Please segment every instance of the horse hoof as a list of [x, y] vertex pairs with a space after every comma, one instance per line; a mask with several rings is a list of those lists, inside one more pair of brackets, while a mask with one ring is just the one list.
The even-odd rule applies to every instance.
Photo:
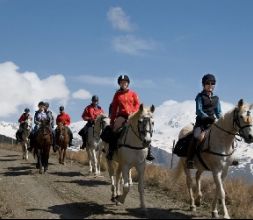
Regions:
[[43, 173], [41, 169], [39, 172], [39, 174], [42, 174]]
[[121, 196], [117, 196], [116, 199], [116, 205], [119, 206], [123, 205], [124, 203], [124, 202]]
[[201, 199], [196, 199], [195, 204], [198, 208], [199, 207], [201, 206]]
[[190, 211], [194, 212], [198, 211], [196, 209], [196, 206], [191, 206], [190, 209]]
[[122, 206], [124, 204], [116, 200], [116, 205], [118, 206]]
[[219, 218], [219, 215], [217, 211], [213, 212], [212, 213], [212, 218], [217, 219]]
[[112, 197], [111, 200], [113, 203], [116, 203], [116, 197]]

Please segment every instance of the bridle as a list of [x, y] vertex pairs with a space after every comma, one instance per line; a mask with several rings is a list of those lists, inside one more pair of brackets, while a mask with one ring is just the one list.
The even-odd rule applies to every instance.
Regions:
[[[238, 137], [243, 138], [243, 132], [242, 134], [243, 129], [250, 127], [252, 127], [253, 125], [248, 125], [242, 126], [239, 119], [239, 114], [238, 116], [239, 111], [236, 109], [235, 108], [233, 115], [233, 128], [236, 130], [238, 130], [237, 128], [239, 128], [239, 130], [238, 132], [234, 133], [226, 130], [219, 126], [215, 123], [213, 125], [220, 130], [228, 134], [229, 135], [235, 136], [236, 140], [239, 141], [243, 141], [240, 139], [236, 138], [236, 136], [240, 136]], [[205, 150], [203, 152], [212, 154], [218, 156], [228, 157], [232, 155], [235, 151], [234, 146], [232, 152], [228, 154], [223, 154], [212, 151], [210, 145], [210, 141], [212, 129], [211, 128], [209, 133], [208, 140], [208, 148]], [[248, 111], [247, 114], [247, 116], [250, 116], [250, 111]]]
[[[222, 128], [215, 123], [214, 122], [214, 126], [221, 130], [222, 131], [230, 135], [232, 135], [236, 137], [237, 136], [241, 137], [242, 139], [243, 137], [243, 129], [250, 127], [252, 127], [253, 125], [246, 125], [242, 126], [239, 119], [239, 114], [238, 116], [239, 111], [236, 109], [234, 110], [233, 119], [233, 127], [236, 131], [238, 127], [239, 129], [239, 131], [235, 133], [228, 131]], [[251, 113], [250, 111], [247, 111], [247, 116], [249, 117]], [[242, 140], [235, 138], [239, 141], [240, 141]]]
[[[148, 134], [146, 133], [150, 133], [151, 138], [153, 134], [153, 126], [154, 126], [153, 122], [152, 122], [150, 117], [144, 117], [138, 120], [138, 124], [137, 126], [138, 130], [137, 133], [131, 124], [125, 127], [126, 131], [125, 138], [123, 144], [118, 145], [121, 147], [125, 147], [136, 150], [142, 150], [149, 147], [149, 143], [145, 143], [145, 139], [142, 137], [144, 137]], [[142, 142], [143, 147], [137, 147], [131, 146], [127, 144], [126, 143], [127, 139], [126, 141], [128, 134], [130, 128], [131, 130], [136, 137]], [[146, 129], [148, 127], [151, 129]], [[150, 126], [147, 126], [148, 125]]]

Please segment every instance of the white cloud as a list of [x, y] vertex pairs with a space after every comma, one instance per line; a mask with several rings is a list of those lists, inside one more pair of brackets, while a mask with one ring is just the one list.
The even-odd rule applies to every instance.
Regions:
[[19, 67], [18, 67], [12, 62], [6, 62], [4, 63], [0, 63], [0, 101], [1, 110], [0, 113], [0, 117], [7, 117], [18, 112], [19, 106], [36, 106], [39, 101], [44, 100], [55, 100], [64, 103], [68, 102], [69, 94], [69, 90], [66, 85], [66, 82], [64, 76], [59, 74], [55, 75], [51, 75], [50, 77], [44, 79], [40, 79], [36, 73], [32, 72], [27, 72], [21, 73], [18, 71]]
[[83, 100], [92, 98], [91, 97], [91, 93], [83, 89], [81, 89], [77, 91], [72, 94], [72, 97], [76, 99], [82, 99]]
[[121, 7], [111, 7], [108, 12], [107, 15], [108, 19], [111, 23], [113, 27], [114, 28], [120, 31], [130, 32], [134, 31], [136, 27], [135, 26], [134, 24], [131, 24], [129, 16], [127, 16]]
[[113, 43], [113, 48], [118, 52], [127, 54], [132, 55], [142, 55], [144, 52], [154, 50], [156, 46], [155, 42], [151, 40], [147, 40], [135, 37], [136, 36], [131, 35], [127, 35], [125, 36], [121, 36], [114, 38]]
[[76, 77], [76, 81], [77, 79], [80, 83], [81, 82], [93, 85], [110, 86], [116, 85], [115, 84], [116, 79], [112, 77], [103, 77], [91, 75], [81, 75], [83, 76]]

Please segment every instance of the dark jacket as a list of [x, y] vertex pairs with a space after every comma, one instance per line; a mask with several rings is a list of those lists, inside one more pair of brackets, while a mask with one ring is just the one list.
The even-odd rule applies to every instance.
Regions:
[[198, 94], [195, 100], [196, 102], [196, 116], [197, 114], [196, 121], [196, 127], [203, 126], [207, 126], [215, 121], [216, 117], [218, 120], [221, 116], [222, 115], [220, 102], [219, 97], [212, 94], [209, 98], [208, 94], [204, 91], [202, 91], [202, 92]]

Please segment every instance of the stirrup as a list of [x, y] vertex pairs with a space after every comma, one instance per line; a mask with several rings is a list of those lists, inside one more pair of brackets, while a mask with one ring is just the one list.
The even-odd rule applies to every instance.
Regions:
[[187, 169], [194, 169], [194, 161], [192, 160], [188, 160], [187, 163]]
[[151, 155], [147, 155], [146, 160], [151, 161], [152, 161], [156, 158], [154, 156], [150, 154]]
[[238, 166], [239, 165], [239, 161], [235, 160], [233, 160], [231, 164], [231, 166]]
[[79, 148], [81, 149], [85, 149], [86, 147], [86, 145], [85, 144], [81, 144], [83, 145]]
[[113, 155], [109, 153], [108, 154], [106, 157], [110, 162], [113, 158]]

